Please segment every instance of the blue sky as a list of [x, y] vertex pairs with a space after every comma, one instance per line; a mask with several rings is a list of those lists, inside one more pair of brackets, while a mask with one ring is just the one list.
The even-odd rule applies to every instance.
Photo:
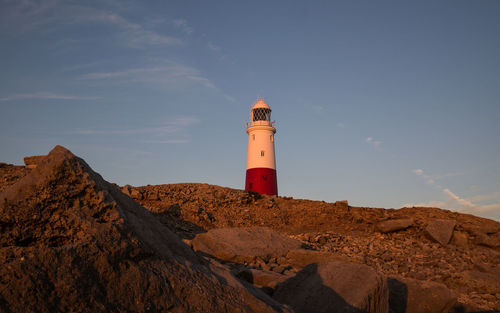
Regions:
[[258, 96], [265, 97], [272, 109], [277, 128], [276, 149], [279, 194], [285, 196], [331, 201], [347, 199], [352, 205], [393, 208], [409, 205], [431, 205], [500, 220], [500, 2], [496, 0], [470, 1], [157, 1], [58, 1], [0, 0], [0, 161], [21, 164], [23, 156], [47, 153], [56, 144], [65, 146], [84, 159], [107, 180], [121, 184], [140, 185], [185, 182], [202, 182], [240, 189], [244, 187], [247, 141], [245, 127], [250, 107]]

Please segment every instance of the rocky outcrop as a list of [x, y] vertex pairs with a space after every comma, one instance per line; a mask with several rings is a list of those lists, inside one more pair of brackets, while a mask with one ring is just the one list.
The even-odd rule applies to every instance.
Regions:
[[451, 220], [438, 219], [430, 221], [425, 229], [425, 231], [429, 238], [439, 243], [444, 246], [445, 246], [449, 243], [452, 236], [454, 228], [457, 221]]
[[26, 167], [32, 169], [37, 167], [37, 165], [41, 163], [46, 157], [46, 155], [41, 155], [39, 156], [35, 156], [25, 157], [24, 160]]
[[19, 181], [21, 178], [28, 174], [31, 170], [23, 166], [18, 166], [0, 162], [0, 192]]
[[297, 313], [334, 313], [338, 312], [347, 313], [377, 312], [388, 313], [388, 297], [389, 293], [385, 278], [366, 265], [342, 262], [325, 262], [323, 263], [314, 263], [307, 266], [294, 277], [284, 282], [277, 287], [273, 297], [280, 302], [290, 305]]
[[405, 218], [407, 219], [395, 219], [383, 221], [377, 224], [376, 227], [377, 230], [382, 233], [386, 233], [405, 229], [409, 227], [414, 224], [414, 219], [410, 218]]
[[231, 228], [213, 229], [205, 233], [196, 235], [192, 242], [193, 249], [225, 261], [244, 263], [251, 263], [257, 258], [267, 260], [272, 257], [277, 257], [284, 256], [291, 250], [300, 248], [302, 243], [281, 234], [266, 227], [252, 227], [248, 228]]
[[112, 185], [106, 182], [81, 159], [62, 147], [57, 146], [27, 175], [0, 193], [0, 281], [0, 312], [244, 312], [283, 312], [288, 310], [258, 290], [246, 287], [219, 266], [208, 263], [199, 257], [174, 234], [157, 220], [153, 215]]

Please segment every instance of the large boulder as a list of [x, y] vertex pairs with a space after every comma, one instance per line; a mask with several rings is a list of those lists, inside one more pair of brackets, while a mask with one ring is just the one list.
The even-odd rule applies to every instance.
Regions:
[[265, 261], [272, 257], [277, 257], [284, 256], [291, 250], [301, 248], [302, 244], [299, 240], [292, 239], [266, 227], [251, 227], [247, 228], [230, 228], [212, 229], [205, 233], [199, 234], [193, 239], [192, 244], [194, 250], [217, 258], [221, 260], [242, 263], [252, 263], [256, 258], [260, 258]]
[[277, 287], [273, 297], [280, 302], [289, 305], [298, 313], [375, 313], [388, 313], [388, 290], [385, 277], [381, 276], [370, 267], [365, 265], [345, 262], [324, 262], [322, 263], [314, 263], [307, 266], [294, 277], [284, 282]]
[[396, 219], [388, 220], [380, 222], [376, 225], [376, 228], [379, 232], [384, 233], [392, 232], [402, 230], [407, 228], [413, 225], [414, 221], [414, 219], [410, 218], [405, 218], [403, 219]]
[[388, 286], [390, 291], [389, 298], [390, 313], [448, 313], [452, 307], [457, 303], [457, 296], [443, 284], [435, 282], [415, 280], [415, 279], [396, 277], [398, 278], [390, 277], [388, 280]]
[[426, 235], [432, 240], [437, 242], [444, 246], [445, 246], [449, 243], [453, 233], [456, 222], [457, 221], [453, 220], [437, 219], [429, 222], [425, 230]]
[[248, 288], [219, 267], [215, 267], [197, 255], [149, 212], [96, 173], [82, 160], [63, 147], [57, 146], [26, 176], [0, 193], [0, 308], [1, 312], [222, 312], [282, 312], [288, 310], [258, 290]]

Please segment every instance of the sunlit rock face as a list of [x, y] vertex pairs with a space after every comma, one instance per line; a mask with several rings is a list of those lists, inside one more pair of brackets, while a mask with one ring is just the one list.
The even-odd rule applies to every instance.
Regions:
[[222, 279], [223, 270], [212, 271], [213, 266], [198, 256], [174, 234], [150, 213], [114, 186], [106, 182], [81, 159], [62, 147], [56, 147], [28, 174], [0, 193], [0, 225], [2, 235], [0, 239], [0, 281], [2, 285], [0, 292], [0, 311], [7, 312], [172, 312], [265, 312], [287, 311], [276, 302], [257, 290], [249, 289], [237, 283], [228, 284], [228, 279]]

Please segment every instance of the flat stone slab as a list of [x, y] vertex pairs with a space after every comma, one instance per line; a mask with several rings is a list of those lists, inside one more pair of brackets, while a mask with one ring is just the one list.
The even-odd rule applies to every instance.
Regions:
[[377, 224], [376, 227], [377, 230], [382, 233], [385, 233], [397, 231], [405, 229], [413, 225], [414, 223], [414, 219], [410, 218], [406, 218], [402, 219], [395, 219], [383, 221]]
[[194, 250], [213, 256], [221, 260], [242, 263], [246, 262], [251, 263], [258, 257], [265, 261], [272, 257], [278, 257], [285, 256], [290, 250], [302, 248], [302, 242], [288, 237], [267, 227], [249, 227], [247, 228], [227, 228], [213, 229], [205, 233], [199, 234], [193, 239], [192, 244]]
[[370, 267], [362, 264], [350, 263], [340, 262], [330, 262], [314, 263], [307, 266], [295, 276], [278, 285], [273, 296], [279, 302], [290, 305], [296, 313], [359, 313], [363, 312], [370, 313], [387, 313], [389, 292], [385, 278]]
[[438, 219], [429, 222], [425, 230], [426, 235], [432, 240], [437, 242], [444, 246], [445, 246], [450, 242], [456, 222], [455, 220], [450, 220]]

